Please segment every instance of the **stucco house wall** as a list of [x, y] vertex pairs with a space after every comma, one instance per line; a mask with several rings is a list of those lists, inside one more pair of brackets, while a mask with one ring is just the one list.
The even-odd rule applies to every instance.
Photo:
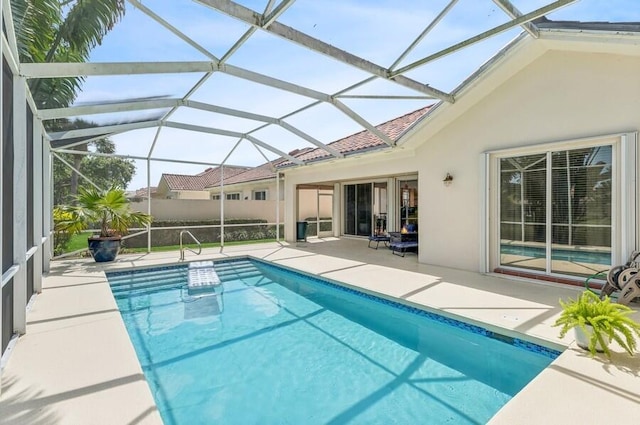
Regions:
[[315, 217], [319, 213], [320, 218], [331, 217], [333, 212], [333, 203], [330, 197], [322, 196], [318, 206], [318, 198], [316, 190], [304, 190], [298, 191], [297, 195], [299, 198], [297, 220], [303, 220]]
[[[285, 235], [288, 241], [294, 234], [295, 190], [296, 184], [326, 181], [328, 174], [335, 181], [417, 172], [419, 177], [420, 206], [419, 211], [420, 262], [474, 271], [484, 271], [486, 241], [484, 237], [488, 216], [486, 202], [487, 176], [486, 153], [494, 150], [526, 147], [636, 131], [640, 126], [640, 49], [637, 44], [608, 37], [566, 37], [562, 35], [554, 39], [520, 42], [500, 56], [477, 77], [472, 78], [457, 94], [455, 104], [442, 104], [403, 137], [402, 148], [366, 155], [359, 158], [301, 167], [286, 173], [286, 188]], [[454, 176], [454, 182], [447, 188], [442, 181], [447, 172]]]
[[[151, 199], [151, 213], [156, 220], [218, 220], [221, 216], [221, 201], [203, 199]], [[261, 219], [276, 223], [276, 201], [229, 201], [224, 202], [225, 219]], [[138, 202], [132, 202], [131, 206], [134, 211], [148, 212], [148, 203], [145, 199]], [[284, 216], [284, 206], [282, 200], [279, 207], [280, 223]]]
[[[224, 186], [224, 190], [225, 194], [234, 193], [240, 193], [241, 200], [252, 200], [254, 191], [267, 190], [267, 201], [275, 201], [278, 195], [275, 179], [253, 181]], [[220, 193], [220, 187], [218, 186], [207, 188], [208, 198], [212, 195]], [[283, 184], [281, 181], [280, 194], [280, 200], [283, 200]]]
[[[420, 179], [421, 202], [428, 202], [428, 207], [420, 208], [421, 241], [420, 261], [462, 269], [477, 270], [481, 261], [482, 221], [481, 210], [485, 196], [482, 185], [483, 167], [483, 153], [494, 150], [565, 141], [637, 130], [640, 126], [640, 82], [637, 74], [640, 64], [638, 57], [599, 53], [556, 51], [546, 53], [501, 85], [432, 137], [421, 136], [427, 131], [416, 133], [415, 138], [424, 137], [425, 141], [416, 151], [421, 167]], [[455, 176], [453, 184], [448, 188], [441, 183], [442, 175], [447, 172]]]
[[[335, 183], [347, 181], [360, 181], [383, 180], [387, 177], [416, 173], [420, 166], [418, 161], [411, 149], [397, 148], [392, 152], [385, 150], [368, 154], [358, 155], [335, 161], [321, 162], [284, 171], [285, 177], [285, 238], [289, 241], [295, 241], [295, 226], [298, 218], [296, 214], [298, 206], [298, 194], [296, 188], [299, 185], [318, 183]], [[338, 224], [334, 227], [335, 235], [339, 236], [342, 209], [340, 191], [334, 189], [333, 217]], [[393, 199], [393, 187], [389, 186], [389, 199]]]

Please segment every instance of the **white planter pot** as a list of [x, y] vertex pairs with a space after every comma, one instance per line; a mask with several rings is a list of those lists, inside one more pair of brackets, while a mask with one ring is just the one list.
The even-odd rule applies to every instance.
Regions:
[[[591, 337], [592, 333], [592, 327], [586, 324], [587, 332], [586, 334], [581, 328], [577, 326], [574, 328], [575, 338], [577, 345], [585, 350], [589, 350], [589, 341]], [[596, 344], [596, 352], [604, 352], [604, 350], [598, 341]], [[610, 342], [605, 339], [606, 345], [608, 346]]]

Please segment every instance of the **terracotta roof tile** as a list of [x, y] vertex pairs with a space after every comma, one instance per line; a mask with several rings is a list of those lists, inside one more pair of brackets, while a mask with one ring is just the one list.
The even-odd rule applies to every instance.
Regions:
[[[359, 151], [369, 150], [375, 148], [387, 146], [384, 142], [367, 130], [365, 130], [328, 144], [327, 145], [344, 154], [352, 154]], [[427, 106], [376, 126], [376, 128], [388, 136], [391, 140], [396, 141], [405, 131], [419, 120], [423, 116], [427, 113], [431, 106]], [[306, 162], [313, 161], [329, 157], [331, 156], [328, 152], [320, 148], [317, 148], [300, 155], [296, 155], [297, 158]], [[286, 166], [291, 165], [290, 161], [285, 161], [279, 166]]]
[[[137, 198], [147, 198], [148, 194], [148, 188], [144, 187], [146, 188], [141, 188], [136, 190], [134, 196]], [[157, 192], [157, 187], [153, 186], [150, 187], [151, 191], [151, 195]]]
[[[270, 179], [275, 178], [275, 172], [272, 168], [272, 164], [277, 168], [293, 165], [287, 158], [279, 158], [270, 163], [266, 163], [254, 168], [234, 167], [224, 167], [224, 184], [229, 185]], [[194, 176], [171, 174], [163, 174], [171, 190], [203, 190], [220, 184], [220, 168], [210, 168], [199, 174]], [[365, 130], [328, 144], [331, 147], [344, 154], [352, 154], [358, 152], [388, 146], [369, 131]], [[375, 127], [395, 141], [410, 127], [429, 111], [430, 105], [381, 124]], [[296, 149], [288, 154], [303, 161], [309, 162], [331, 157], [328, 152], [320, 148], [308, 148]]]
[[242, 173], [237, 174], [225, 179], [223, 184], [228, 185], [253, 181], [264, 180], [272, 178], [275, 178], [275, 172], [272, 168], [271, 163], [266, 163], [251, 169]]
[[[272, 161], [247, 170], [241, 173], [236, 174], [227, 178], [225, 173], [225, 177], [224, 184], [227, 185], [235, 184], [271, 179], [275, 178], [275, 171], [272, 167], [277, 167], [287, 159], [285, 158], [279, 158]], [[296, 149], [288, 154], [295, 157], [298, 155], [313, 149], [311, 148], [306, 148], [302, 149]]]
[[[214, 186], [220, 183], [220, 179], [221, 175], [219, 166], [214, 168], [209, 168], [202, 172], [196, 175], [166, 174], [162, 174], [170, 190], [188, 190], [199, 191], [203, 190], [207, 187]], [[225, 178], [250, 170], [252, 168], [246, 167], [242, 167], [224, 166], [224, 174]]]

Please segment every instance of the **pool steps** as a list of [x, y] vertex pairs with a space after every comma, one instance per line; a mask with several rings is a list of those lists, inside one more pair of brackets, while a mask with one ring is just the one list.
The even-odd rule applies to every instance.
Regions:
[[108, 278], [112, 292], [116, 298], [122, 297], [133, 296], [144, 293], [149, 290], [166, 290], [178, 287], [184, 286], [186, 282], [186, 268], [175, 268], [159, 270], [146, 273], [144, 281], [138, 281], [134, 273], [113, 274], [108, 274]]
[[[145, 281], [137, 281], [132, 278], [136, 272], [114, 272], [108, 273], [110, 285], [113, 293], [116, 298], [148, 293], [149, 289], [164, 290], [185, 286], [188, 282], [188, 277], [189, 269], [183, 265], [178, 266], [170, 266], [165, 268], [154, 270], [145, 270]], [[238, 279], [244, 280], [262, 276], [256, 268], [249, 260], [241, 260], [234, 262], [229, 262], [213, 263], [220, 282]]]

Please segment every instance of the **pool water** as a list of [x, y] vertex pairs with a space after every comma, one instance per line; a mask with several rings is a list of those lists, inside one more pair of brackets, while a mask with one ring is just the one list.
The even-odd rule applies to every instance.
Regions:
[[[552, 259], [581, 263], [585, 263], [605, 265], [611, 265], [611, 252], [605, 252], [585, 251], [562, 249], [552, 249]], [[519, 255], [534, 258], [546, 258], [546, 248], [542, 247], [502, 244], [500, 250], [502, 254], [506, 254]]]
[[453, 424], [483, 424], [560, 353], [508, 338], [489, 338], [492, 332], [350, 290], [258, 261], [241, 260], [216, 264], [216, 269], [223, 283], [224, 293], [194, 298], [186, 294], [186, 267], [168, 267], [161, 270], [109, 273], [108, 278], [145, 374], [165, 424]]

